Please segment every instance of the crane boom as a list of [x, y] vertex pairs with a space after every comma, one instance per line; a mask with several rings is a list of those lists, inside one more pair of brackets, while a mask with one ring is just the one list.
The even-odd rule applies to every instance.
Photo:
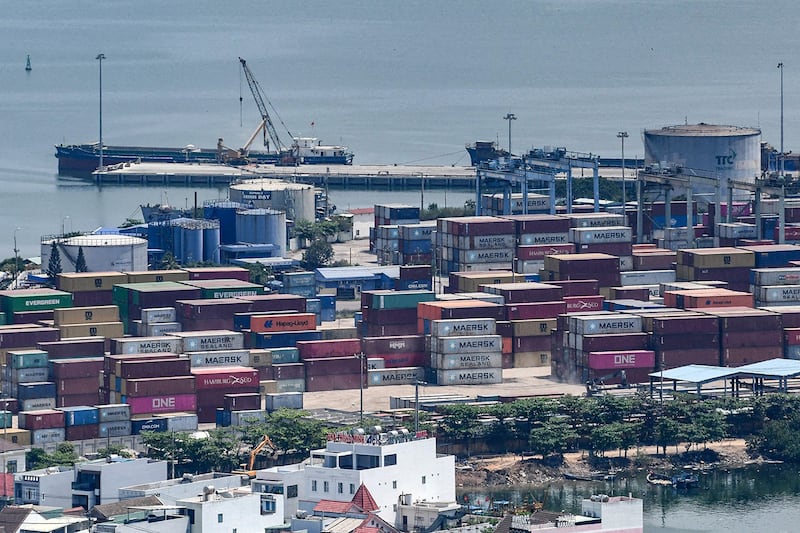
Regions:
[[269, 151], [269, 141], [267, 137], [271, 140], [274, 148], [279, 153], [285, 151], [286, 149], [279, 136], [269, 115], [261, 87], [248, 67], [245, 59], [238, 57], [248, 84], [262, 118], [262, 122], [251, 137], [247, 144], [242, 150], [246, 152], [258, 131], [263, 129], [264, 135], [264, 145]]

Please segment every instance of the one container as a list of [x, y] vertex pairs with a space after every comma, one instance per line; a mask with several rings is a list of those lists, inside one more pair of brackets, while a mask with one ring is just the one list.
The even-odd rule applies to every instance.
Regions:
[[197, 399], [195, 394], [171, 394], [167, 395], [146, 397], [126, 397], [126, 401], [129, 403], [130, 413], [134, 415], [141, 415], [165, 413], [172, 413], [182, 411], [194, 411], [197, 407]]

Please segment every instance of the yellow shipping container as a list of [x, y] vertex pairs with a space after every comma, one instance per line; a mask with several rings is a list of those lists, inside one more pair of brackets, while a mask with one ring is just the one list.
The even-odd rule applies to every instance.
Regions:
[[118, 307], [113, 304], [108, 306], [101, 306], [62, 308], [54, 310], [54, 322], [56, 326], [76, 324], [116, 322], [120, 320]]
[[58, 275], [58, 289], [72, 293], [79, 292], [88, 292], [111, 291], [114, 285], [127, 283], [128, 278], [127, 274], [120, 272], [84, 272], [80, 273], [62, 273]]
[[263, 396], [267, 394], [277, 393], [278, 391], [277, 385], [277, 381], [273, 380], [265, 380], [259, 382], [259, 393]]
[[59, 326], [60, 333], [62, 339], [80, 337], [89, 337], [100, 336], [108, 338], [118, 338], [124, 336], [124, 327], [122, 322], [106, 322], [102, 323], [74, 324], [63, 325]]
[[520, 368], [539, 367], [550, 366], [551, 356], [551, 352], [541, 351], [534, 352], [514, 352], [514, 368]]
[[677, 261], [678, 265], [692, 266], [696, 268], [720, 268], [755, 267], [755, 253], [751, 251], [732, 247], [721, 247], [719, 248], [705, 248], [686, 250], [679, 250], [677, 254]]
[[528, 320], [512, 320], [513, 334], [515, 337], [538, 336], [546, 336], [551, 334], [551, 333], [556, 327], [557, 319], [530, 319]]
[[8, 428], [0, 431], [0, 437], [14, 444], [22, 446], [29, 446], [31, 443], [31, 432], [28, 430], [12, 428]]
[[128, 279], [125, 283], [145, 283], [170, 281], [174, 282], [185, 281], [189, 281], [189, 272], [184, 270], [158, 270], [154, 271], [127, 272]]

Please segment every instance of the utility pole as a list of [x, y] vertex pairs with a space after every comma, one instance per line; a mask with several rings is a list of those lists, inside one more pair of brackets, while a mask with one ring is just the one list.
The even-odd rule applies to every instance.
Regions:
[[784, 65], [783, 62], [779, 62], [777, 66], [780, 72], [780, 165], [779, 169], [781, 178], [784, 178], [785, 168], [784, 141], [784, 101], [783, 78], [783, 69]]
[[103, 123], [102, 118], [102, 62], [105, 58], [104, 53], [100, 53], [96, 56], [99, 66], [99, 150], [99, 169], [102, 170], [103, 164], [103, 155], [104, 150], [103, 143], [102, 127]]
[[363, 427], [364, 423], [364, 369], [366, 358], [365, 352], [361, 352], [353, 355], [359, 360], [360, 372], [360, 379], [359, 383], [360, 395], [360, 427], [364, 428]]
[[509, 158], [512, 154], [511, 149], [511, 121], [518, 119], [513, 113], [508, 113], [502, 118], [508, 121], [508, 146]]
[[22, 228], [16, 227], [13, 233], [14, 253], [14, 278], [11, 287], [13, 289], [17, 288], [18, 279], [19, 271], [19, 250], [17, 246], [17, 232]]
[[427, 385], [427, 382], [417, 380], [414, 384], [415, 386], [415, 400], [414, 409], [415, 409], [414, 423], [415, 437], [419, 432], [419, 385]]
[[626, 196], [625, 181], [625, 160], [624, 149], [625, 139], [629, 137], [628, 131], [618, 131], [617, 136], [621, 141], [621, 157], [622, 179], [622, 194], [623, 216], [625, 215]]

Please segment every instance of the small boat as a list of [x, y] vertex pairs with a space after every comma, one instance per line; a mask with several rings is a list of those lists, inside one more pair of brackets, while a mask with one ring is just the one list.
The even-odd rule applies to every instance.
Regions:
[[27, 57], [25, 70], [29, 72], [33, 70], [32, 69], [30, 56], [28, 53]]
[[682, 472], [676, 475], [660, 474], [652, 472], [647, 473], [647, 482], [654, 485], [688, 488], [694, 487], [699, 484], [699, 477], [689, 472]]

